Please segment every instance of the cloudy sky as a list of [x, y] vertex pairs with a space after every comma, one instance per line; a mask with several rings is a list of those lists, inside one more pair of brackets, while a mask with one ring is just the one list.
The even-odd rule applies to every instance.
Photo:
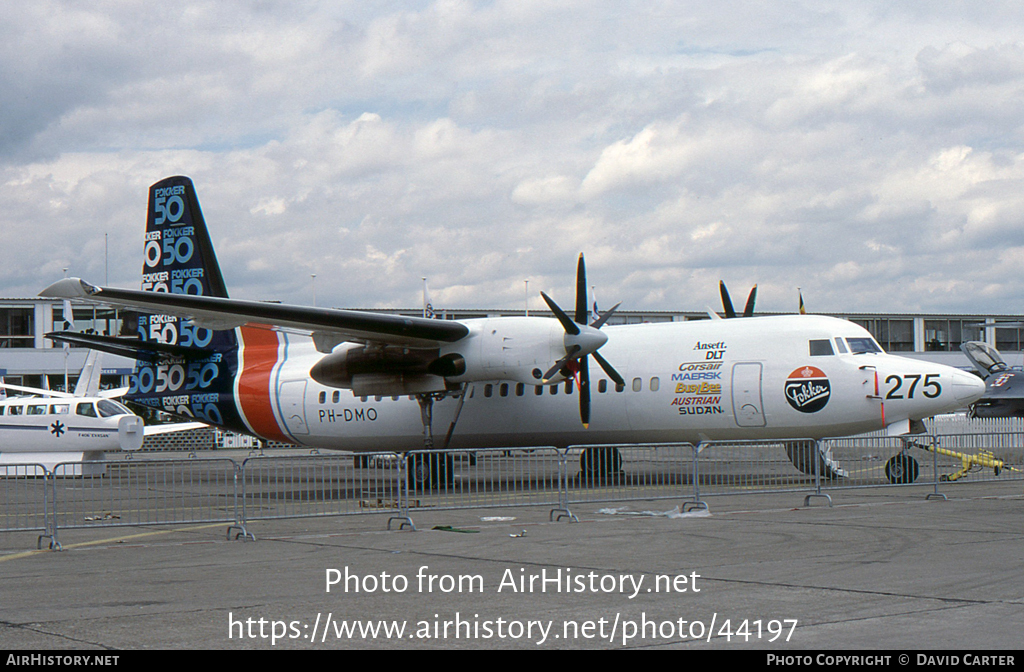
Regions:
[[181, 173], [194, 179], [232, 297], [311, 304], [314, 280], [318, 304], [345, 307], [417, 307], [426, 275], [436, 307], [520, 308], [528, 278], [533, 309], [542, 289], [571, 306], [576, 255], [582, 251], [601, 306], [671, 310], [718, 306], [717, 281], [724, 278], [738, 304], [758, 282], [760, 310], [795, 311], [799, 286], [811, 311], [1024, 313], [1024, 16], [1017, 3], [939, 0], [846, 3], [785, 0], [734, 2], [605, 2], [516, 0], [409, 2], [39, 2], [6, 5], [0, 38], [0, 296], [32, 296], [64, 273], [123, 287], [138, 287], [148, 184]]

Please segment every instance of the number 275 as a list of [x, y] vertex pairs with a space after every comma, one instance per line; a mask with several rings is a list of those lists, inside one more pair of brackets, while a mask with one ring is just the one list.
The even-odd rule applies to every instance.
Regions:
[[[922, 376], [918, 374], [909, 374], [902, 376], [894, 374], [886, 377], [886, 384], [893, 384], [886, 395], [885, 399], [913, 399], [918, 386], [921, 382]], [[941, 374], [925, 374], [921, 392], [928, 398], [937, 398], [941, 393], [942, 389], [938, 379]], [[905, 382], [908, 387], [905, 398], [901, 390]]]

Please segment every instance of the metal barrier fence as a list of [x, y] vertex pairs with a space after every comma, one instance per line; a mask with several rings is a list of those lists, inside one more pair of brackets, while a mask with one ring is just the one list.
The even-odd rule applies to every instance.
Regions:
[[399, 508], [401, 495], [398, 457], [393, 455], [354, 456], [350, 454], [312, 454], [299, 456], [263, 456], [246, 458], [240, 465], [240, 521], [353, 514]]
[[0, 465], [0, 478], [3, 482], [3, 488], [0, 492], [0, 530], [21, 531], [40, 531], [37, 546], [41, 546], [42, 538], [50, 538], [52, 548], [56, 542], [50, 503], [50, 475], [42, 464]]
[[831, 500], [826, 492], [836, 489], [931, 483], [937, 496], [941, 485], [959, 481], [1024, 479], [1024, 432], [935, 434], [903, 437], [865, 436], [827, 440], [725, 441], [686, 444], [622, 445], [494, 449], [467, 452], [413, 451], [406, 454], [353, 455], [344, 453], [248, 457], [239, 462], [225, 457], [182, 459], [121, 459], [58, 465], [50, 472], [41, 465], [0, 466], [0, 531], [39, 530], [53, 548], [59, 548], [58, 529], [181, 523], [229, 523], [228, 532], [252, 538], [245, 525], [254, 520], [389, 512], [388, 528], [396, 520], [413, 527], [411, 511], [520, 506], [549, 506], [552, 518], [574, 518], [571, 507], [598, 502], [664, 499], [680, 500], [682, 509], [708, 508], [702, 497], [726, 494], [802, 491]]
[[91, 476], [66, 476], [62, 473], [64, 465], [56, 465], [51, 479], [54, 529], [180, 523], [223, 522], [233, 523], [237, 521], [237, 465], [233, 460], [222, 458], [207, 459], [135, 459], [113, 460], [90, 463], [103, 466], [103, 474]]

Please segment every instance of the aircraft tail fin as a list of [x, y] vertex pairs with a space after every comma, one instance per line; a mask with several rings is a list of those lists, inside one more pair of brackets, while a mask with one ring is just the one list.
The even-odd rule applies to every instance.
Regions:
[[188, 177], [177, 176], [164, 179], [150, 186], [144, 258], [142, 289], [227, 298], [228, 294], [192, 181]]
[[79, 378], [73, 393], [77, 397], [87, 396], [92, 397], [97, 396], [99, 392], [100, 377], [102, 371], [100, 363], [101, 357], [101, 353], [96, 350], [89, 350]]
[[[238, 364], [238, 338], [234, 329], [208, 328], [176, 316], [141, 314], [138, 323], [139, 341], [128, 343], [123, 338], [98, 345], [134, 352], [136, 364], [128, 399], [185, 418], [195, 418], [214, 425], [238, 427], [241, 423], [232, 400], [234, 377]], [[162, 179], [150, 187], [142, 275], [142, 290], [227, 298], [228, 293], [192, 180], [184, 175]]]

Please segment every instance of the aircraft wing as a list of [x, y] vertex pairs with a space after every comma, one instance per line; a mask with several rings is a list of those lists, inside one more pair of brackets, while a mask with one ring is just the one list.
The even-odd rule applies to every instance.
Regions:
[[44, 337], [57, 342], [65, 342], [76, 346], [122, 356], [132, 359], [140, 359], [152, 362], [162, 356], [173, 356], [188, 359], [201, 359], [212, 354], [212, 350], [161, 343], [154, 341], [143, 341], [139, 338], [106, 336], [97, 334], [87, 334], [66, 331], [68, 332], [47, 332]]
[[380, 343], [417, 348], [435, 347], [441, 343], [456, 342], [470, 333], [468, 328], [459, 322], [358, 311], [308, 307], [206, 296], [98, 287], [76, 278], [66, 278], [48, 287], [39, 294], [44, 297], [74, 299], [125, 307], [153, 314], [167, 314], [190, 320], [198, 326], [214, 330], [224, 330], [246, 325], [269, 327], [281, 330], [292, 330], [312, 335], [319, 349], [329, 352], [333, 345], [343, 342]]
[[191, 430], [194, 429], [209, 427], [209, 425], [198, 422], [188, 422], [186, 423], [177, 423], [158, 425], [149, 425], [145, 426], [144, 431], [145, 436], [152, 436]]
[[0, 382], [0, 389], [9, 390], [26, 393], [46, 398], [52, 397], [57, 398], [74, 398], [74, 394], [59, 391], [47, 390], [39, 388], [22, 386]]

